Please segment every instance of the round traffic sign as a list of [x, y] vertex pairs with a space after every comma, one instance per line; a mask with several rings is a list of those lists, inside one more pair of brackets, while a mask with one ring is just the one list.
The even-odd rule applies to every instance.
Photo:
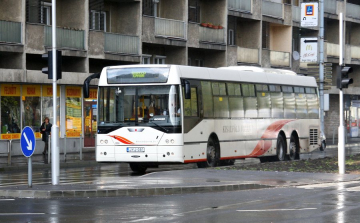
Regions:
[[24, 127], [21, 133], [20, 143], [23, 155], [26, 157], [31, 157], [33, 154], [35, 150], [36, 141], [34, 132], [32, 128], [28, 126], [27, 126], [25, 127]]

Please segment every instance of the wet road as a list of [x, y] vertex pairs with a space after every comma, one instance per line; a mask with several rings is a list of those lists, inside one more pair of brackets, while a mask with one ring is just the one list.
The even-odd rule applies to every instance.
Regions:
[[342, 183], [300, 186], [296, 187], [227, 192], [181, 195], [141, 197], [133, 197], [74, 199], [49, 200], [23, 199], [0, 199], [0, 222], [131, 222], [312, 222], [316, 223], [323, 222], [359, 222], [360, 214], [360, 187], [359, 182]]

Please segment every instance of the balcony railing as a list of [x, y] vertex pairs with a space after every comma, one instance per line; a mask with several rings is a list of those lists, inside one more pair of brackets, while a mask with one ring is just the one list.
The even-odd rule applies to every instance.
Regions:
[[277, 3], [264, 0], [262, 2], [262, 14], [268, 16], [279, 18], [283, 18], [283, 4], [281, 3]]
[[354, 59], [360, 59], [360, 46], [350, 46], [351, 52], [351, 58]]
[[324, 1], [324, 10], [326, 13], [335, 14], [336, 14], [337, 10], [337, 0], [328, 0]]
[[139, 37], [137, 36], [132, 36], [124, 35], [109, 33], [105, 33], [104, 35], [105, 43], [104, 50], [107, 52], [111, 52], [127, 54], [134, 54], [138, 55], [139, 53]]
[[184, 39], [186, 39], [186, 23], [183, 21], [175, 20], [160, 18], [155, 18], [155, 35], [160, 36], [177, 38]]
[[290, 53], [288, 52], [270, 51], [270, 64], [273, 66], [280, 66], [289, 67], [290, 65]]
[[251, 0], [228, 0], [228, 8], [229, 10], [240, 11], [244, 11], [251, 12]]
[[297, 7], [293, 6], [292, 9], [292, 17], [293, 21], [297, 22], [301, 22], [300, 21], [301, 14], [300, 7]]
[[238, 47], [237, 50], [237, 62], [244, 63], [259, 64], [259, 51], [258, 49], [254, 49], [248, 48]]
[[[85, 49], [84, 46], [84, 40], [85, 42], [84, 35], [84, 31], [80, 30], [72, 30], [60, 28], [57, 28], [56, 31], [57, 47], [62, 48], [81, 49], [81, 50]], [[50, 26], [45, 26], [44, 33], [45, 31], [45, 46], [51, 46], [52, 44], [52, 27]]]
[[360, 5], [350, 4], [352, 3], [347, 3], [346, 8], [346, 16], [351, 18], [360, 19]]
[[332, 56], [339, 57], [340, 54], [339, 51], [340, 53], [339, 48], [339, 44], [327, 43], [327, 56]]
[[208, 42], [219, 43], [225, 44], [225, 28], [223, 29], [213, 29], [200, 26], [199, 25], [200, 41]]
[[19, 43], [21, 43], [21, 32], [22, 34], [21, 28], [21, 24], [22, 23], [18, 22], [0, 21], [0, 42]]

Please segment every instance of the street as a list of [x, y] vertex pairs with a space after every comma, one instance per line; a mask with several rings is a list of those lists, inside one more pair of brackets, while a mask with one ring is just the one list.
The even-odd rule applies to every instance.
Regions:
[[44, 200], [40, 199], [4, 199], [0, 200], [1, 209], [0, 222], [315, 222], [358, 222], [360, 215], [358, 211], [360, 207], [360, 190], [358, 182], [349, 182], [330, 185], [303, 186], [282, 188], [227, 192], [196, 194], [164, 196], [104, 198]]

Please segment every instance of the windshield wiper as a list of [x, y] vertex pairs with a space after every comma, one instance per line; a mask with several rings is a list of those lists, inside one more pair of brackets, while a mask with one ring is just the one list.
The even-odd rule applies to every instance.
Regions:
[[166, 131], [166, 132], [170, 131], [164, 127], [161, 126], [149, 119], [149, 122], [156, 125], [158, 127]]

